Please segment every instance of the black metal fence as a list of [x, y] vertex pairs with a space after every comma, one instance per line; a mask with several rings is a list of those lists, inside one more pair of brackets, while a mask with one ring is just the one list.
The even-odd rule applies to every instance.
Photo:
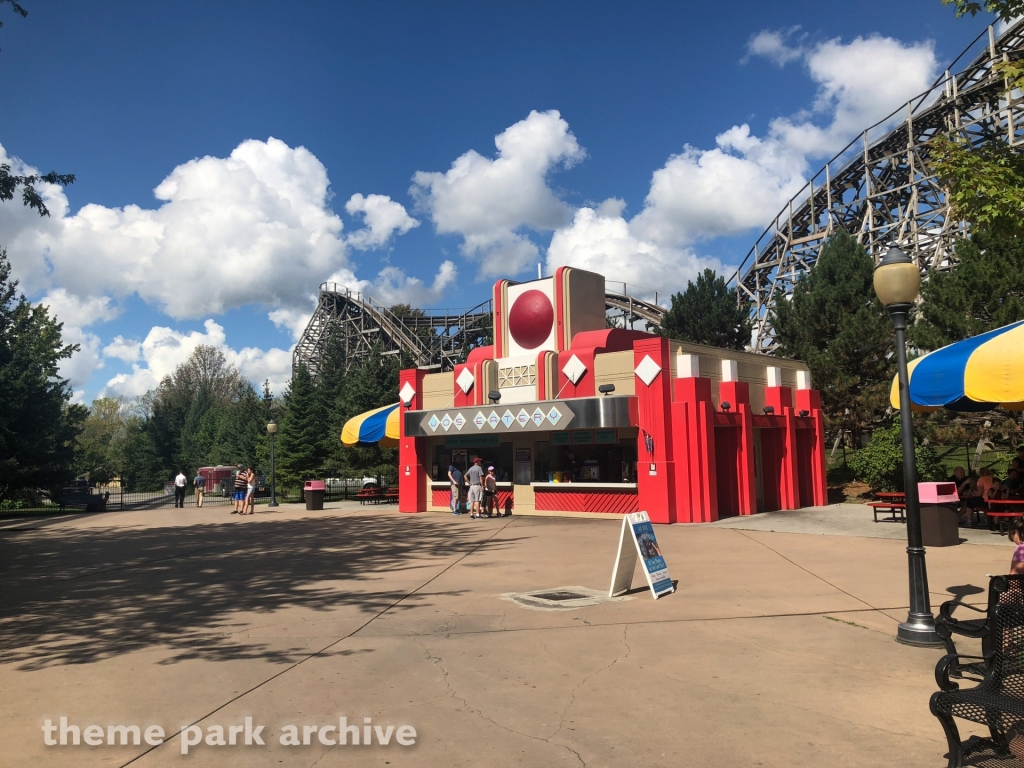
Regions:
[[[65, 494], [59, 506], [64, 509], [87, 511], [122, 511], [155, 509], [175, 506], [174, 483], [167, 483], [162, 491], [138, 491], [116, 484], [88, 488], [88, 492], [77, 491]], [[360, 480], [339, 480], [327, 484], [325, 488], [325, 501], [337, 501], [355, 498], [362, 485]], [[217, 488], [203, 494], [202, 506], [225, 506], [234, 504], [231, 486], [223, 489]], [[269, 502], [271, 494], [269, 487], [260, 484], [254, 493], [256, 504], [264, 504]], [[184, 501], [186, 507], [198, 507], [198, 497], [193, 487], [187, 485]], [[302, 500], [302, 496], [277, 493], [278, 502], [296, 502]]]

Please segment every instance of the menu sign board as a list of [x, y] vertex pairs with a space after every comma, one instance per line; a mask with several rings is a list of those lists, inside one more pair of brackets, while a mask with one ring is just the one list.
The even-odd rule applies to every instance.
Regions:
[[673, 592], [674, 588], [652, 525], [646, 512], [626, 514], [623, 519], [617, 558], [613, 571], [609, 597], [615, 596], [628, 591], [631, 586], [637, 556], [642, 560], [645, 576], [654, 598]]

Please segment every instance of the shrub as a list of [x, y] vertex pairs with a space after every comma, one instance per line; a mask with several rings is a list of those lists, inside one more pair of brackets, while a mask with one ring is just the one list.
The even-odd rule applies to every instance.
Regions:
[[[848, 463], [860, 480], [869, 484], [873, 489], [883, 491], [904, 490], [902, 443], [900, 432], [900, 420], [897, 418], [890, 427], [886, 427], [875, 430], [868, 445], [851, 456]], [[915, 438], [915, 451], [918, 480], [923, 481], [943, 479], [943, 468], [934, 450], [928, 445], [923, 445]]]

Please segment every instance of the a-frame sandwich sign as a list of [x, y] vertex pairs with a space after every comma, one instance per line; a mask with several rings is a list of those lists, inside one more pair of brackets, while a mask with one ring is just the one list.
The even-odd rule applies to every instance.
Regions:
[[624, 515], [616, 562], [613, 571], [609, 597], [613, 597], [624, 593], [630, 589], [637, 558], [641, 558], [647, 582], [655, 599], [674, 590], [665, 561], [648, 515], [645, 511]]

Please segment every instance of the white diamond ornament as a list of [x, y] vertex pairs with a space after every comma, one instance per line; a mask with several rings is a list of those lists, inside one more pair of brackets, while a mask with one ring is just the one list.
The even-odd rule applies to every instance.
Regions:
[[441, 420], [441, 425], [443, 429], [448, 432], [453, 423], [453, 421], [449, 414], [446, 413]]
[[496, 428], [500, 422], [500, 418], [496, 412], [492, 410], [487, 418], [487, 422], [492, 429]]
[[478, 429], [482, 429], [488, 421], [481, 411], [477, 413], [474, 417], [473, 422]]
[[532, 415], [532, 419], [534, 423], [538, 427], [542, 425], [546, 418], [544, 413], [539, 407], [535, 409]]
[[521, 427], [525, 427], [530, 421], [530, 415], [524, 410], [526, 409], [521, 409], [517, 415], [516, 420]]
[[637, 366], [635, 370], [636, 376], [642, 380], [646, 386], [650, 386], [653, 381], [657, 378], [662, 369], [649, 355], [645, 355], [644, 359]]
[[501, 420], [507, 428], [511, 426], [515, 419], [514, 415], [507, 409], [503, 415], [502, 414]]
[[403, 403], [411, 403], [416, 393], [415, 389], [407, 382], [406, 382], [401, 389], [399, 393]]
[[549, 420], [552, 425], [556, 425], [562, 416], [560, 412], [553, 406], [547, 415], [548, 422]]
[[432, 415], [428, 421], [428, 425], [432, 431], [436, 431], [436, 430], [440, 424], [440, 421], [436, 415]]
[[475, 382], [475, 379], [469, 368], [464, 368], [456, 380], [456, 382], [464, 394], [467, 394], [472, 388]]
[[576, 385], [586, 372], [587, 368], [574, 353], [567, 362], [562, 371], [565, 376], [571, 381], [573, 385]]
[[456, 428], [461, 431], [467, 422], [465, 418], [462, 413], [458, 413], [454, 419], [453, 422]]

